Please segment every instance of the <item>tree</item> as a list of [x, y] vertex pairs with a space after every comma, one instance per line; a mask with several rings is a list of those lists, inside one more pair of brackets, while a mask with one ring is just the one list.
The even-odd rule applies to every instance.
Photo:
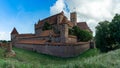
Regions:
[[45, 22], [43, 28], [42, 27], [43, 32], [44, 30], [48, 30], [52, 29], [52, 26], [47, 22]]
[[100, 22], [96, 28], [96, 33], [95, 37], [96, 47], [102, 51], [100, 52], [107, 52], [109, 50], [109, 46], [111, 46], [110, 41], [111, 37], [110, 39], [110, 33], [109, 26], [110, 22], [106, 21], [102, 21], [104, 22]]
[[79, 29], [79, 27], [77, 26], [75, 26], [71, 29], [69, 29], [69, 34], [77, 36], [78, 41], [88, 41], [92, 39], [92, 34], [89, 32], [88, 31]]
[[100, 22], [98, 26], [96, 28], [96, 34], [95, 38], [96, 42], [96, 47], [98, 48], [103, 52], [105, 52], [113, 50], [120, 48], [120, 15], [118, 14], [116, 14], [113, 18], [111, 22], [106, 21], [102, 22]]
[[111, 36], [113, 38], [113, 42], [114, 44], [119, 43], [120, 45], [120, 15], [118, 14], [116, 14], [112, 20], [112, 23], [111, 21], [109, 28], [110, 26]]

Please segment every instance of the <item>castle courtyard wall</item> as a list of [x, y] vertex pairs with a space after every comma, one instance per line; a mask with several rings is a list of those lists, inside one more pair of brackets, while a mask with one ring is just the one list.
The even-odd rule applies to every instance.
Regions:
[[55, 45], [49, 44], [40, 45], [30, 44], [18, 44], [14, 45], [15, 47], [24, 49], [39, 52], [37, 53], [41, 53], [55, 56], [62, 57], [72, 57], [77, 56], [90, 48], [89, 43], [84, 43], [86, 44], [72, 45], [63, 45], [65, 44], [61, 45], [62, 44], [58, 45], [60, 44]]

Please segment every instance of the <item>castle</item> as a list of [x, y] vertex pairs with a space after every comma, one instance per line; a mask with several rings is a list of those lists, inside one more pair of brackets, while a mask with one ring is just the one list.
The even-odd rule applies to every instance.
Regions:
[[[49, 17], [42, 20], [39, 20], [37, 24], [33, 25], [35, 26], [35, 33], [33, 34], [19, 34], [17, 30], [16, 31], [15, 27], [11, 33], [11, 37], [12, 45], [16, 46], [17, 47], [30, 50], [35, 51], [46, 54], [48, 54], [56, 56], [67, 57], [71, 57], [75, 55], [73, 54], [78, 55], [80, 52], [74, 52], [75, 51], [76, 51], [76, 47], [78, 46], [67, 46], [68, 45], [74, 44], [73, 45], [77, 44], [77, 40], [76, 36], [70, 35], [69, 33], [69, 29], [73, 27], [74, 26], [78, 26], [80, 29], [85, 30], [89, 30], [87, 31], [92, 32], [87, 25], [86, 22], [77, 22], [77, 16], [76, 12], [72, 12], [70, 15], [70, 22], [64, 14], [64, 12], [61, 12], [57, 14]], [[80, 47], [81, 43], [79, 43], [78, 47], [79, 48], [77, 51], [81, 49], [83, 47], [83, 51], [87, 50], [88, 48], [89, 50], [89, 46], [87, 46], [89, 45]], [[68, 47], [67, 48], [66, 50], [65, 50], [66, 46]], [[70, 47], [71, 51], [67, 49], [69, 49]], [[56, 53], [52, 52], [55, 51], [56, 51]], [[45, 24], [47, 25], [49, 26], [45, 26]], [[82, 43], [83, 44], [87, 44], [86, 43]], [[72, 50], [75, 50], [73, 51], [72, 53]], [[66, 51], [66, 53], [64, 52], [64, 51]], [[63, 51], [61, 51], [62, 49]], [[68, 52], [68, 56], [67, 54]], [[57, 47], [58, 46], [60, 47]], [[58, 53], [60, 54], [57, 54]]]

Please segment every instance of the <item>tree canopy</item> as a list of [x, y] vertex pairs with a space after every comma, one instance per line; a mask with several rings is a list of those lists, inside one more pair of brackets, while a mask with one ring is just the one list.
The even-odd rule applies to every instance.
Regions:
[[112, 20], [111, 22], [107, 21], [99, 22], [98, 26], [96, 28], [96, 33], [95, 40], [97, 49], [98, 48], [103, 52], [108, 52], [108, 51], [120, 48], [120, 44], [119, 46], [120, 42], [120, 15], [118, 14], [116, 14]]

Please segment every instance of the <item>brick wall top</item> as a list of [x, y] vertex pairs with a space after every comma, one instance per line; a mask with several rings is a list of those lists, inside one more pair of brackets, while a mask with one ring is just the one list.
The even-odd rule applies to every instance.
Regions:
[[76, 46], [80, 45], [89, 44], [89, 42], [85, 42], [73, 43], [45, 43], [46, 41], [44, 39], [43, 41], [37, 42], [18, 42], [18, 44], [28, 44], [37, 45], [41, 45], [46, 46], [44, 45], [53, 46]]

